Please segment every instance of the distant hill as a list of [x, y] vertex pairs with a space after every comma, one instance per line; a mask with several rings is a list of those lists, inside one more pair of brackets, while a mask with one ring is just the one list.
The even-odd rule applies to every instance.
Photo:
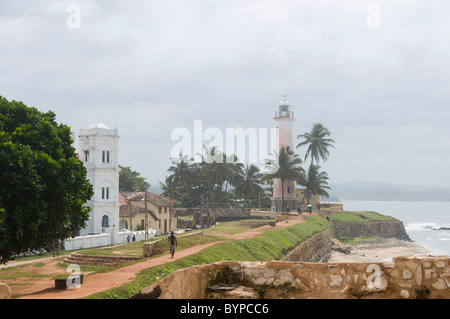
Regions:
[[422, 186], [410, 186], [394, 185], [387, 183], [355, 182], [350, 182], [346, 183], [329, 183], [329, 185], [332, 189], [329, 193], [331, 197], [335, 199], [337, 198], [342, 201], [349, 200], [372, 201], [413, 201], [422, 202], [431, 201], [450, 202], [450, 188], [446, 188]]

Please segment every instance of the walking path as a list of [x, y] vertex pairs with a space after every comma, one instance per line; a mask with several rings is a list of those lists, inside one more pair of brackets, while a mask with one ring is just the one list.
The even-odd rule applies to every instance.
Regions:
[[[128, 266], [125, 266], [115, 270], [105, 273], [89, 275], [85, 275], [83, 279], [83, 284], [78, 288], [72, 288], [65, 290], [56, 290], [54, 286], [54, 280], [41, 280], [33, 283], [33, 285], [24, 291], [23, 296], [19, 299], [74, 299], [86, 297], [99, 292], [124, 285], [134, 280], [138, 273], [146, 269], [161, 265], [196, 253], [221, 242], [215, 242], [195, 246], [176, 252], [175, 257], [172, 259], [169, 254], [154, 258]], [[268, 225], [229, 236], [229, 237], [236, 240], [250, 238], [260, 233], [265, 229], [272, 227]], [[287, 227], [298, 223], [305, 222], [304, 218], [300, 216], [296, 219], [278, 222], [275, 227]], [[45, 266], [51, 274], [52, 266], [55, 270], [58, 260], [52, 260]]]
[[139, 272], [148, 268], [158, 266], [196, 253], [202, 250], [218, 243], [219, 242], [214, 242], [201, 245], [195, 246], [176, 252], [175, 257], [172, 259], [169, 254], [158, 257], [142, 262], [127, 266], [105, 273], [90, 275], [84, 277], [82, 286], [81, 284], [79, 288], [74, 288], [63, 290], [54, 290], [54, 280], [41, 281], [41, 282], [35, 284], [36, 292], [24, 296], [20, 299], [75, 299], [84, 297], [129, 283], [133, 280]]

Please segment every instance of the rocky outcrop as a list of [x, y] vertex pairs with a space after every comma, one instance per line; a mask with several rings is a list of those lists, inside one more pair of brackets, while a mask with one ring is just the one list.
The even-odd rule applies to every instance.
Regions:
[[357, 222], [339, 221], [333, 220], [330, 224], [330, 230], [333, 237], [362, 237], [360, 236], [369, 237], [396, 238], [403, 240], [411, 241], [405, 229], [403, 222], [399, 221], [379, 221], [361, 222]]
[[425, 256], [412, 258], [400, 257], [395, 258], [390, 262], [366, 263], [339, 263], [333, 264], [319, 263], [277, 262], [221, 262], [208, 265], [196, 266], [179, 270], [146, 288], [131, 299], [261, 299], [316, 298], [337, 299], [374, 298], [381, 299], [450, 298], [450, 257], [446, 256], [434, 257]]

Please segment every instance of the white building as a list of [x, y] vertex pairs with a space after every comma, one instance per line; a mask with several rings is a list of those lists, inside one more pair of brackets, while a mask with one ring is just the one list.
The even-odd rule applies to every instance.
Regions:
[[85, 228], [80, 231], [81, 236], [108, 233], [111, 235], [110, 244], [117, 243], [117, 235], [119, 224], [119, 165], [118, 158], [119, 152], [118, 145], [119, 137], [117, 129], [110, 129], [104, 124], [97, 123], [92, 125], [87, 129], [81, 129], [79, 135], [79, 158], [84, 164], [87, 170], [87, 177], [93, 186], [94, 194], [90, 201], [86, 204], [91, 207], [90, 217]]
[[[93, 186], [94, 194], [92, 198], [85, 204], [92, 208], [89, 213], [90, 217], [85, 228], [80, 230], [79, 236], [73, 238], [69, 238], [64, 241], [64, 246], [66, 250], [75, 250], [85, 248], [107, 246], [126, 243], [132, 235], [137, 241], [156, 236], [156, 230], [149, 229], [147, 233], [144, 231], [125, 231], [119, 232], [119, 226], [120, 220], [119, 214], [120, 210], [119, 197], [119, 149], [118, 145], [119, 137], [117, 129], [110, 129], [104, 124], [97, 123], [92, 125], [87, 129], [81, 129], [79, 135], [79, 145], [78, 152], [79, 160], [83, 162], [87, 172], [87, 178]], [[74, 132], [71, 137], [75, 140]]]

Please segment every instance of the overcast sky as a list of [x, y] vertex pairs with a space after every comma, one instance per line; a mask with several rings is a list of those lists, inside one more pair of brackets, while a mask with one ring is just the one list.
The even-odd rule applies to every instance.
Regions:
[[[53, 110], [57, 115], [57, 121], [69, 125], [76, 132], [98, 122], [120, 130], [120, 164], [138, 171], [154, 186], [166, 176], [171, 150], [177, 142], [171, 140], [171, 133], [179, 127], [194, 131], [194, 120], [202, 120], [203, 128], [268, 128], [275, 127], [273, 115], [285, 93], [295, 112], [294, 135], [303, 134], [319, 122], [328, 128], [336, 142], [328, 161], [321, 166], [329, 175], [331, 182], [365, 181], [391, 183], [397, 185], [421, 185], [450, 187], [450, 2], [446, 0], [352, 1], [323, 0], [309, 1], [176, 0], [152, 1], [86, 0], [82, 1], [0, 0], [0, 94], [10, 100], [19, 100], [42, 111]], [[305, 148], [296, 150], [303, 158]]]

